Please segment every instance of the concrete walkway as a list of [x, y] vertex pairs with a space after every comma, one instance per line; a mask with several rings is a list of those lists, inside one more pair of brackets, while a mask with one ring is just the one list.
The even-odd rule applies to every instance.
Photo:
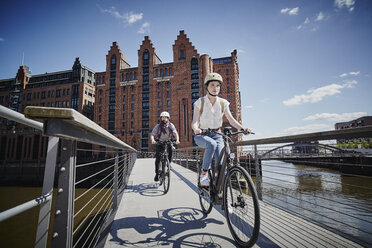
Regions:
[[[197, 177], [196, 173], [172, 162], [171, 182], [169, 192], [164, 195], [163, 188], [153, 181], [154, 175], [154, 159], [137, 159], [129, 180], [128, 186], [124, 193], [106, 240], [102, 240], [105, 248], [134, 247], [238, 247], [229, 231], [223, 212], [219, 206], [214, 207], [210, 215], [205, 215], [201, 211], [196, 185]], [[349, 247], [362, 247], [357, 244], [338, 235], [305, 220], [260, 201], [261, 223], [260, 234], [255, 247]]]
[[176, 164], [172, 164], [172, 168], [170, 188], [168, 193], [164, 195], [162, 186], [158, 187], [158, 184], [153, 181], [154, 173], [154, 159], [138, 159], [136, 162], [129, 180], [129, 185], [124, 195], [107, 239], [105, 245], [106, 248], [121, 247], [237, 247], [233, 239], [228, 228], [224, 215], [219, 206], [214, 208], [208, 216], [201, 213], [196, 184], [196, 173], [191, 171]]

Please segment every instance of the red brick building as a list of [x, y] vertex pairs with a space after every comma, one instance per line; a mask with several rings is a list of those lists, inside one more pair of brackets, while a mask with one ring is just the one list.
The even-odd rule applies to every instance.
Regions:
[[[26, 106], [35, 106], [58, 107], [72, 108], [82, 113], [93, 120], [93, 109], [95, 98], [95, 72], [81, 64], [80, 59], [77, 57], [71, 70], [62, 71], [37, 75], [31, 75], [31, 70], [27, 67], [23, 65], [19, 68], [15, 78], [0, 80], [0, 104], [15, 111], [23, 113]], [[0, 130], [1, 134], [0, 145], [0, 160], [44, 160], [46, 155], [47, 137], [42, 137], [41, 132], [6, 119], [0, 118]]]
[[239, 73], [236, 50], [232, 52], [231, 56], [213, 59], [208, 55], [200, 55], [187, 37], [184, 31], [180, 31], [173, 45], [173, 61], [169, 63], [163, 63], [157, 54], [154, 46], [148, 36], [145, 37], [138, 51], [138, 67], [131, 67], [125, 55], [114, 41], [106, 57], [106, 71], [96, 73], [97, 91], [94, 118], [95, 122], [138, 150], [147, 151], [153, 151], [154, 147], [149, 144], [149, 134], [154, 126], [158, 123], [160, 113], [167, 110], [171, 116], [171, 120], [175, 125], [179, 133], [181, 143], [179, 147], [188, 147], [193, 145], [193, 141], [191, 125], [192, 120], [193, 104], [199, 97], [206, 94], [203, 82], [204, 77], [210, 72], [217, 72], [222, 75], [224, 82], [221, 88], [221, 96], [229, 100], [231, 111], [237, 120], [241, 122], [241, 102], [239, 88]]
[[[217, 72], [222, 75], [224, 82], [221, 88], [221, 96], [230, 101], [231, 112], [237, 120], [241, 122], [241, 111], [239, 85], [239, 73], [236, 50], [232, 52], [230, 56], [219, 58], [213, 58], [208, 55], [200, 55], [184, 32], [180, 31], [173, 45], [173, 62], [163, 63], [149, 37], [145, 36], [143, 41], [138, 50], [138, 67], [131, 67], [125, 55], [116, 42], [112, 44], [106, 56], [106, 71], [97, 73], [83, 65], [78, 57], [70, 70], [48, 73], [37, 75], [32, 75], [28, 67], [22, 65], [19, 69], [15, 78], [0, 80], [0, 104], [16, 111], [23, 113], [25, 106], [40, 106], [73, 108], [82, 113], [125, 142], [138, 150], [147, 151], [153, 151], [154, 147], [149, 144], [149, 134], [154, 126], [158, 123], [160, 112], [169, 111], [171, 118], [179, 133], [181, 143], [179, 147], [188, 147], [193, 145], [193, 140], [191, 127], [193, 107], [193, 103], [201, 96], [206, 94], [203, 82], [205, 75], [210, 72]], [[41, 160], [45, 159], [47, 140], [41, 133], [10, 121], [0, 118], [0, 160]]]

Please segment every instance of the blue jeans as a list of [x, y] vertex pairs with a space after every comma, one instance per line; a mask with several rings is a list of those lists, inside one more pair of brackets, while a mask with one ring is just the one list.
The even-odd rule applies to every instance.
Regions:
[[215, 134], [210, 135], [202, 136], [198, 135], [194, 137], [195, 142], [199, 147], [204, 148], [205, 148], [203, 160], [203, 164], [202, 166], [203, 170], [208, 170], [212, 161], [213, 157], [214, 154], [215, 156], [215, 160], [216, 164], [222, 149], [223, 149], [224, 145], [223, 139], [221, 135]]

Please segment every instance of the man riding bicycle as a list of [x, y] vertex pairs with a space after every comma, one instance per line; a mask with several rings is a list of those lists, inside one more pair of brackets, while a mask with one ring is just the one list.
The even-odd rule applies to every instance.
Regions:
[[203, 170], [200, 177], [201, 186], [209, 186], [208, 170], [212, 161], [214, 153], [217, 160], [224, 145], [223, 139], [221, 135], [215, 134], [205, 135], [201, 136], [202, 131], [205, 130], [221, 131], [223, 120], [223, 116], [225, 115], [231, 126], [239, 130], [245, 130], [248, 134], [251, 130], [248, 128], [244, 128], [232, 115], [229, 108], [230, 103], [226, 100], [217, 96], [219, 93], [223, 80], [220, 74], [216, 73], [210, 73], [205, 77], [204, 84], [206, 87], [207, 95], [198, 99], [194, 104], [194, 108], [192, 124], [192, 128], [195, 135], [194, 139], [196, 144], [200, 147], [205, 148], [202, 166]]
[[[165, 141], [170, 140], [175, 141], [176, 144], [179, 144], [179, 136], [177, 131], [173, 123], [170, 122], [170, 116], [168, 112], [165, 111], [160, 114], [160, 123], [159, 123], [154, 127], [150, 136], [152, 144], [156, 144], [156, 153], [155, 158], [156, 156], [155, 165], [155, 176], [154, 181], [159, 181], [159, 165], [161, 157], [161, 152], [164, 148], [164, 144], [157, 144], [156, 141]], [[171, 162], [172, 156], [172, 148], [171, 144], [167, 144], [169, 162]]]

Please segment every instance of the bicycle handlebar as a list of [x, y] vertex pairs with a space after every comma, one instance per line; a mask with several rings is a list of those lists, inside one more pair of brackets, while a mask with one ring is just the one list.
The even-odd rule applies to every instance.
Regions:
[[256, 134], [253, 132], [248, 132], [242, 129], [239, 131], [234, 132], [222, 133], [214, 130], [208, 129], [202, 130], [202, 133], [198, 134], [195, 134], [201, 136], [213, 134], [217, 134], [222, 135], [220, 136], [227, 135], [229, 137], [234, 136], [240, 134]]
[[175, 144], [176, 146], [176, 141], [169, 140], [163, 141], [156, 140], [156, 143], [154, 144], [165, 145], [170, 144], [172, 148], [172, 150], [176, 149]]

